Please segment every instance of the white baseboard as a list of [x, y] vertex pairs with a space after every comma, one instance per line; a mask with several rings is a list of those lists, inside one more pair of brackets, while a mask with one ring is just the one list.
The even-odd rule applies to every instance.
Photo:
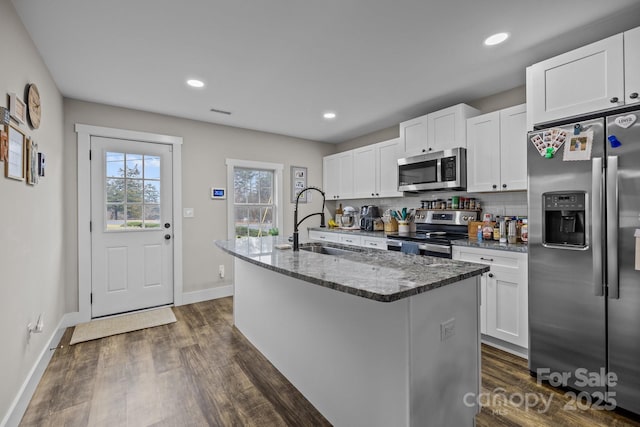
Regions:
[[482, 343], [486, 344], [499, 349], [528, 360], [528, 349], [523, 347], [518, 346], [496, 338], [483, 334], [481, 338]]
[[183, 293], [182, 305], [185, 305], [204, 301], [226, 297], [234, 295], [234, 289], [233, 285], [226, 285], [218, 287], [202, 290]]
[[18, 426], [39, 383], [52, 357], [55, 350], [50, 350], [58, 344], [66, 329], [64, 315], [56, 329], [42, 350], [36, 362], [28, 374], [4, 418], [0, 423], [0, 427], [13, 427]]

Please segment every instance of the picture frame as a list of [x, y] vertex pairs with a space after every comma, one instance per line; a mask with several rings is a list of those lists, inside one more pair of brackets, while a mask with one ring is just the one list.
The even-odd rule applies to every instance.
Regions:
[[10, 117], [20, 124], [26, 124], [26, 114], [27, 110], [26, 105], [15, 93], [9, 93], [9, 105]]
[[8, 144], [7, 159], [5, 162], [5, 177], [21, 181], [24, 181], [25, 177], [25, 160], [26, 138], [25, 134], [19, 129], [13, 126], [8, 126]]
[[4, 125], [0, 126], [0, 162], [6, 162], [8, 154], [8, 125]]
[[39, 182], [38, 165], [38, 144], [31, 138], [27, 138], [26, 147], [26, 158], [25, 156], [26, 164], [26, 180], [27, 184], [31, 185], [35, 185]]
[[[307, 187], [307, 168], [299, 166], [291, 166], [291, 203], [295, 203], [298, 195], [303, 189]], [[304, 193], [306, 194], [301, 195], [298, 201], [300, 203], [307, 203], [308, 199], [308, 193]]]

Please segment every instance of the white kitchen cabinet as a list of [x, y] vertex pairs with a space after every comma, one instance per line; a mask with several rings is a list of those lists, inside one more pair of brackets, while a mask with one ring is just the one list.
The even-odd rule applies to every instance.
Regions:
[[640, 102], [640, 27], [627, 31], [623, 34], [624, 42], [624, 54], [625, 76], [625, 103], [628, 104]]
[[352, 233], [350, 234], [339, 234], [339, 242], [343, 244], [357, 246], [362, 246], [362, 236]]
[[481, 279], [481, 293], [482, 297], [481, 308], [481, 329], [484, 334], [523, 348], [528, 348], [528, 311], [527, 254], [523, 253], [458, 246], [453, 246], [452, 251], [453, 259], [489, 265], [491, 269], [489, 273], [484, 273]]
[[362, 246], [366, 248], [376, 249], [383, 250], [387, 250], [387, 248], [386, 239], [381, 237], [373, 237], [363, 236], [362, 239]]
[[312, 240], [330, 242], [339, 243], [341, 234], [332, 232], [326, 232], [314, 230], [309, 230], [309, 239]]
[[359, 234], [359, 231], [345, 231], [344, 233], [332, 231], [327, 231], [309, 230], [309, 240], [338, 243], [372, 249], [387, 250], [386, 238], [382, 237], [376, 237]]
[[[623, 105], [625, 100], [624, 79], [624, 49], [623, 34], [618, 34], [527, 67], [527, 106], [530, 116], [528, 121], [530, 126], [535, 124]], [[640, 54], [637, 50], [630, 55], [635, 57]]]
[[467, 192], [485, 192], [523, 190], [527, 190], [526, 146], [527, 142], [526, 127], [526, 103], [494, 112], [471, 118], [467, 120]]
[[398, 187], [397, 183], [398, 177], [397, 166], [399, 139], [395, 139], [370, 145], [353, 150], [353, 165], [354, 185], [353, 198], [403, 197], [403, 193], [398, 191]]
[[331, 155], [323, 158], [323, 187], [326, 199], [331, 200], [346, 199], [353, 198], [354, 181], [353, 170], [353, 151], [347, 151]]
[[401, 152], [406, 156], [432, 151], [437, 151], [459, 147], [466, 147], [466, 119], [478, 115], [480, 111], [465, 104], [459, 104], [400, 123], [399, 127], [400, 143]]

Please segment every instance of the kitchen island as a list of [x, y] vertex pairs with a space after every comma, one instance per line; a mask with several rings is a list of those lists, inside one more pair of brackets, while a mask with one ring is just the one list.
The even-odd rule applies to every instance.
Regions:
[[235, 257], [234, 324], [331, 423], [337, 426], [472, 426], [478, 409], [477, 402], [480, 386], [479, 276], [490, 269], [486, 266], [444, 259], [357, 248], [351, 248], [336, 255], [276, 248], [283, 240], [267, 237], [215, 242], [218, 246]]

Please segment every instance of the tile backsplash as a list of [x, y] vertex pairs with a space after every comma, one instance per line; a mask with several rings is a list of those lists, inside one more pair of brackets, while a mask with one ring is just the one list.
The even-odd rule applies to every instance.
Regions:
[[527, 192], [523, 191], [507, 192], [485, 193], [447, 192], [440, 191], [438, 192], [429, 192], [414, 194], [407, 193], [405, 197], [399, 198], [353, 199], [340, 201], [336, 202], [328, 200], [327, 204], [329, 211], [334, 215], [338, 203], [342, 203], [343, 208], [347, 206], [352, 206], [357, 210], [364, 205], [375, 205], [379, 207], [382, 212], [387, 209], [396, 209], [404, 207], [411, 208], [418, 208], [421, 204], [421, 200], [427, 200], [446, 199], [456, 195], [463, 197], [472, 197], [480, 201], [482, 212], [503, 216], [526, 216], [528, 207], [527, 202]]

